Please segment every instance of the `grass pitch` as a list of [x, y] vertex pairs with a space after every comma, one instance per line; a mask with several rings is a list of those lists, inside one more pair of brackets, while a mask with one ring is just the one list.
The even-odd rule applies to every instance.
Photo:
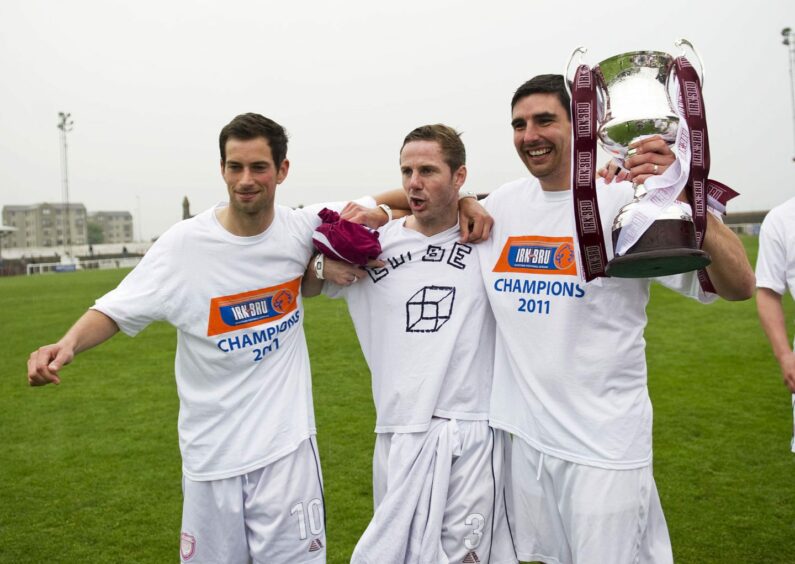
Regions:
[[[180, 466], [176, 427], [177, 401], [173, 373], [174, 329], [164, 324], [154, 324], [133, 340], [121, 335], [81, 356], [62, 372], [63, 385], [32, 389], [25, 382], [25, 361], [35, 347], [57, 340], [94, 299], [116, 285], [125, 271], [101, 271], [0, 279], [0, 445], [0, 563], [64, 562], [177, 562], [181, 507]], [[753, 301], [702, 306], [657, 286], [652, 292], [647, 333], [650, 389], [655, 410], [655, 472], [678, 563], [774, 563], [795, 561], [795, 487], [795, 455], [788, 451], [793, 422], [790, 398], [757, 320]], [[307, 301], [306, 327], [314, 375], [314, 394], [328, 510], [329, 564], [345, 563], [371, 515], [370, 468], [374, 420], [368, 374], [343, 302], [317, 298]], [[795, 306], [786, 299], [788, 321], [795, 318]], [[756, 239], [747, 239], [750, 256], [755, 259]]]

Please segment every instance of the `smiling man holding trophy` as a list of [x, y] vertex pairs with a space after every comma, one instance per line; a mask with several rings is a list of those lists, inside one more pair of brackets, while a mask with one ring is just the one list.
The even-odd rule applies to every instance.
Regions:
[[[644, 332], [651, 280], [650, 273], [666, 286], [702, 302], [748, 299], [754, 288], [754, 276], [739, 239], [714, 215], [700, 208], [695, 215], [690, 208], [690, 192], [708, 196], [703, 151], [699, 174], [692, 175], [693, 158], [670, 140], [691, 146], [691, 126], [668, 104], [663, 110], [611, 121], [623, 110], [621, 96], [635, 88], [598, 92], [597, 80], [629, 80], [661, 72], [648, 67], [650, 57], [634, 53], [617, 57], [618, 65], [600, 64], [602, 75], [581, 67], [573, 80], [573, 105], [561, 75], [539, 75], [519, 87], [510, 104], [515, 149], [531, 175], [506, 184], [490, 194], [483, 203], [495, 220], [492, 238], [478, 247], [485, 284], [498, 326], [490, 418], [492, 426], [512, 435], [507, 502], [518, 558], [559, 564], [586, 563], [672, 562], [671, 544], [652, 473], [652, 411], [647, 388]], [[630, 182], [610, 182], [616, 174], [614, 164], [594, 183], [595, 144], [599, 114], [605, 139], [615, 139], [623, 126], [622, 149], [625, 167], [619, 176], [646, 186], [636, 192]], [[727, 198], [718, 198], [718, 183], [711, 196], [692, 201], [720, 206]], [[642, 229], [637, 225], [671, 219], [669, 223]], [[645, 94], [630, 105], [643, 111]], [[634, 200], [641, 211], [621, 209]], [[637, 253], [640, 260], [614, 260]], [[623, 253], [614, 252], [614, 245], [629, 249]], [[640, 263], [624, 269], [621, 262]], [[583, 102], [584, 89], [591, 97]]]

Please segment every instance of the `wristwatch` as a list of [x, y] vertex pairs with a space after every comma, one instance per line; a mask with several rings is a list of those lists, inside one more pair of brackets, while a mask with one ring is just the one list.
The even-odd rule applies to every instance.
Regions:
[[320, 253], [314, 257], [312, 262], [314, 270], [316, 277], [320, 280], [324, 280], [324, 260], [325, 256]]
[[477, 198], [478, 198], [476, 193], [470, 190], [465, 190], [461, 189], [463, 190], [459, 190], [459, 195], [458, 197], [459, 201], [466, 198], [473, 198], [477, 200]]
[[388, 218], [387, 222], [392, 221], [393, 219], [393, 214], [391, 208], [386, 204], [383, 204], [383, 203], [376, 206], [385, 212]]

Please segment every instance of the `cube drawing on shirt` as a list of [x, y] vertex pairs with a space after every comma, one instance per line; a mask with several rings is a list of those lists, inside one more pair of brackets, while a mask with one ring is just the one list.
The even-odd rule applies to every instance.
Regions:
[[421, 289], [410, 298], [406, 305], [407, 322], [406, 327], [406, 332], [437, 332], [451, 317], [455, 294], [455, 288], [451, 287], [429, 286]]

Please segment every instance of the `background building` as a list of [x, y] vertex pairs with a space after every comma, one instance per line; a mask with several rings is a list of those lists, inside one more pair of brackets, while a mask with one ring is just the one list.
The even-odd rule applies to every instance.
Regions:
[[101, 227], [102, 233], [102, 241], [96, 241], [107, 244], [125, 243], [134, 241], [133, 230], [133, 221], [131, 213], [126, 211], [100, 211], [98, 212], [91, 212], [88, 216], [88, 221]]
[[30, 205], [8, 205], [3, 207], [2, 214], [2, 223], [8, 226], [16, 228], [15, 232], [8, 234], [3, 244], [4, 248], [17, 247], [21, 248], [32, 247], [49, 247], [69, 245], [82, 245], [87, 243], [87, 217], [85, 205], [78, 203], [63, 204], [59, 203], [41, 203]]

